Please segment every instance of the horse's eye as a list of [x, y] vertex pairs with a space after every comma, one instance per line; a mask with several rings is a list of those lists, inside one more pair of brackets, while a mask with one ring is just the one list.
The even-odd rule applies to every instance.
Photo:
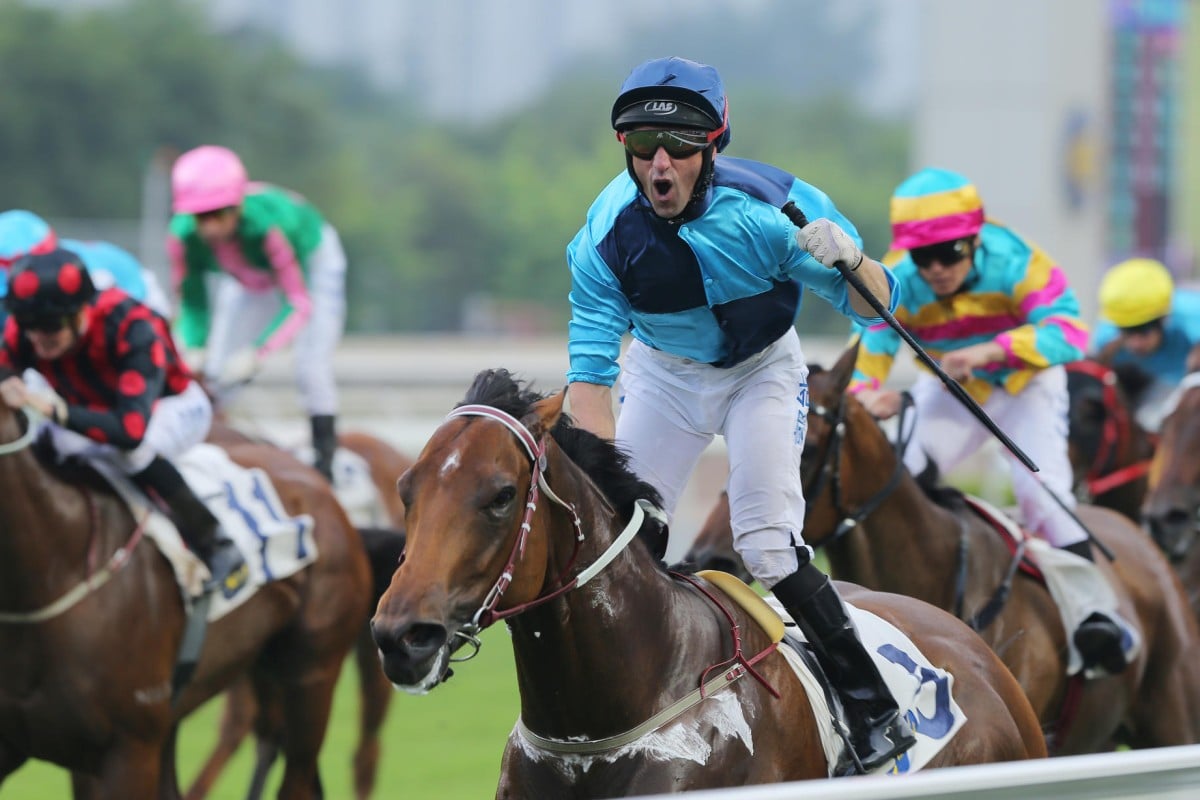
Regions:
[[510, 485], [502, 488], [498, 491], [487, 507], [487, 511], [495, 515], [499, 515], [507, 511], [511, 506], [517, 495], [516, 488]]

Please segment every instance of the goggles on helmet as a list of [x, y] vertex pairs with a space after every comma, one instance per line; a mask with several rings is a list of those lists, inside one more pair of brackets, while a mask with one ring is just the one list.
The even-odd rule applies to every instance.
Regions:
[[669, 157], [677, 159], [687, 158], [708, 148], [722, 133], [724, 129], [709, 132], [697, 129], [679, 129], [647, 128], [637, 130], [619, 131], [616, 136], [623, 144], [627, 152], [637, 158], [644, 160], [652, 160], [658, 149], [663, 148]]

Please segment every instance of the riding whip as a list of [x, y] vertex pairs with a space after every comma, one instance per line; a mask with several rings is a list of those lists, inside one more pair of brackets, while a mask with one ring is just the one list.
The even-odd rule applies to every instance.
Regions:
[[[846, 280], [910, 347], [917, 358], [938, 377], [950, 392], [1024, 465], [1034, 474], [1040, 471], [1035, 462], [1005, 434], [958, 382], [949, 376], [935, 359], [931, 357], [844, 261], [839, 260], [833, 265]], [[1114, 554], [1088, 528], [1057, 494], [1039, 479], [1038, 483], [1050, 495], [1060, 508], [1072, 517], [1110, 561], [1115, 559]], [[794, 201], [790, 200], [780, 209], [797, 228], [804, 228], [809, 222]]]

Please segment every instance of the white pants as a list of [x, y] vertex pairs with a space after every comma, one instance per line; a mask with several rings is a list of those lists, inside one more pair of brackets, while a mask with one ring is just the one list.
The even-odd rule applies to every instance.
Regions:
[[98, 442], [74, 431], [50, 424], [53, 445], [59, 456], [78, 455], [87, 460], [102, 460], [112, 464], [125, 474], [132, 475], [142, 471], [159, 455], [172, 461], [188, 449], [204, 440], [212, 424], [212, 405], [198, 382], [192, 381], [182, 394], [161, 398], [155, 405], [144, 438], [137, 448], [129, 450]]
[[805, 511], [799, 468], [807, 425], [808, 400], [807, 369], [797, 335], [793, 329], [763, 351], [731, 368], [719, 368], [660, 352], [635, 340], [624, 357], [616, 440], [629, 453], [632, 470], [662, 493], [666, 512], [673, 514], [680, 496], [702, 452], [717, 434], [725, 436], [730, 466], [728, 488], [735, 548], [754, 577], [768, 588], [797, 570], [796, 546], [803, 545], [802, 531]]
[[[308, 288], [312, 305], [312, 315], [297, 337], [294, 344], [295, 378], [303, 406], [309, 415], [335, 415], [339, 407], [333, 362], [337, 345], [344, 330], [346, 310], [345, 289], [346, 258], [337, 231], [327, 223], [323, 230], [321, 242], [308, 259]], [[223, 275], [219, 285], [205, 359], [205, 373], [211, 376], [219, 376], [227, 359], [236, 352], [253, 345], [283, 307], [284, 299], [279, 290], [251, 291], [230, 276]]]
[[[1026, 528], [1058, 548], [1086, 539], [1088, 534], [1048, 494], [1051, 489], [1072, 510], [1076, 504], [1072, 490], [1072, 475], [1067, 446], [1069, 401], [1064, 368], [1057, 366], [1041, 370], [1017, 396], [997, 388], [982, 405], [983, 410], [1039, 468], [1039, 473], [1032, 473], [1006, 449], [1003, 454], [1008, 462], [1013, 489]], [[920, 374], [911, 389], [915, 409], [912, 437], [904, 459], [909, 470], [918, 475], [925, 467], [929, 456], [942, 474], [947, 474], [994, 436], [933, 374]]]

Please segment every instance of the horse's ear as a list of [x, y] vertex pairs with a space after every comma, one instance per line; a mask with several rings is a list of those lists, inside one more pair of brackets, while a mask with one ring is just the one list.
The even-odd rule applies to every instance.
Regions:
[[562, 416], [565, 393], [561, 391], [534, 403], [531, 412], [522, 419], [522, 423], [528, 428], [535, 438], [539, 438], [546, 433], [553, 429], [558, 420]]
[[844, 392], [853, 376], [861, 341], [861, 337], [855, 336], [850, 344], [842, 354], [830, 371], [835, 380], [835, 384], [838, 388], [839, 393]]

